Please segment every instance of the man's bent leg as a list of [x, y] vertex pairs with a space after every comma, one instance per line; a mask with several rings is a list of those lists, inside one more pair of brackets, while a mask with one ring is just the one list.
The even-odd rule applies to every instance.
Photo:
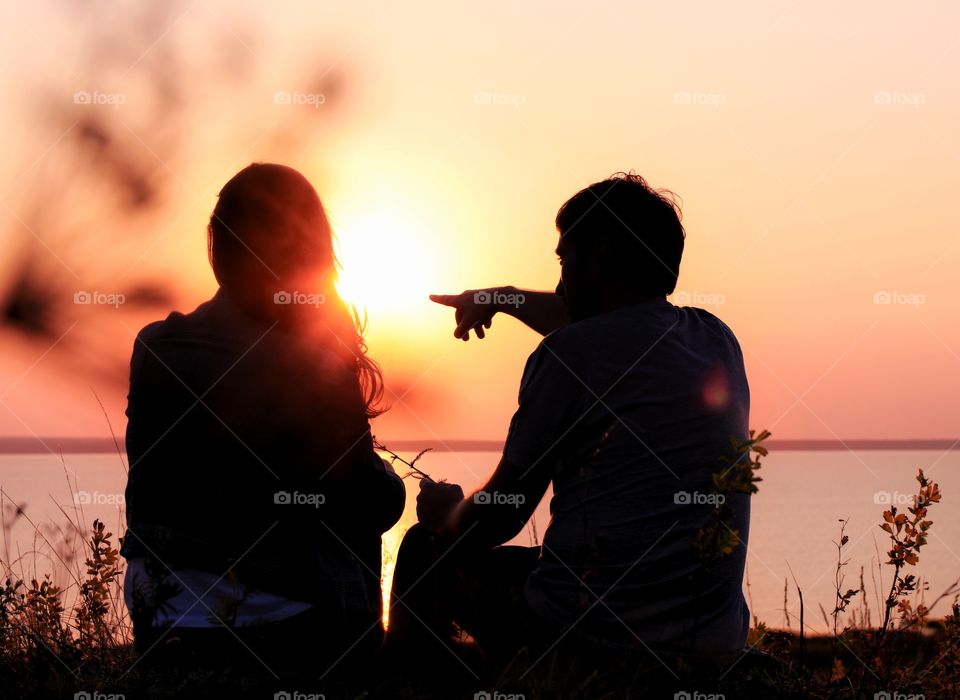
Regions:
[[406, 532], [400, 546], [395, 566], [390, 596], [389, 623], [386, 638], [386, 646], [393, 653], [414, 654], [437, 645], [450, 646], [454, 632], [449, 596], [452, 592], [451, 562], [439, 550], [433, 534], [417, 523]]
[[401, 544], [394, 573], [387, 647], [393, 652], [418, 654], [421, 650], [442, 647], [452, 648], [454, 634], [458, 626], [471, 635], [486, 652], [495, 656], [510, 655], [526, 643], [529, 615], [523, 601], [523, 586], [538, 562], [539, 548], [506, 546], [482, 551], [444, 551], [431, 534], [418, 524], [409, 530]]
[[524, 589], [528, 576], [538, 565], [540, 552], [539, 547], [501, 546], [481, 553], [467, 561], [461, 562], [454, 570], [456, 596], [452, 602], [454, 621], [475, 639], [485, 653], [494, 658], [508, 660], [521, 648], [529, 644], [534, 633], [535, 621], [524, 599]]

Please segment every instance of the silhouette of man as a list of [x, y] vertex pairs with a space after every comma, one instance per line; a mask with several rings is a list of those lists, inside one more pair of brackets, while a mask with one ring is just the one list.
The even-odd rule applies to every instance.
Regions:
[[[554, 294], [499, 287], [431, 297], [433, 301], [456, 309], [456, 338], [483, 337], [497, 312], [514, 316], [545, 337], [527, 361], [501, 461], [486, 483], [465, 498], [460, 486], [423, 480], [417, 506], [419, 523], [405, 535], [395, 572], [389, 646], [409, 649], [451, 637], [456, 626], [470, 634], [486, 652], [508, 658], [522, 645], [550, 649], [561, 637], [598, 648], [649, 648], [656, 656], [728, 663], [743, 649], [750, 617], [741, 590], [751, 503], [747, 494], [728, 496], [740, 545], [706, 572], [693, 540], [711, 516], [712, 474], [737, 457], [729, 438], [748, 438], [749, 391], [738, 340], [724, 323], [704, 309], [674, 306], [665, 297], [675, 289], [686, 234], [670, 194], [653, 190], [639, 175], [621, 173], [579, 191], [561, 207], [556, 218], [561, 276]], [[540, 547], [501, 547], [519, 533], [552, 483], [551, 520]]]

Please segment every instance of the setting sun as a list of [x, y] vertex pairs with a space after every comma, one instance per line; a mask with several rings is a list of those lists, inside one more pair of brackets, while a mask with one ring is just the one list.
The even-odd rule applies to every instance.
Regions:
[[359, 213], [356, 217], [342, 218], [337, 221], [336, 230], [338, 255], [342, 268], [337, 286], [344, 298], [362, 310], [373, 312], [410, 310], [416, 303], [423, 302], [429, 292], [430, 274], [429, 257], [423, 235], [409, 219], [404, 219], [401, 212], [395, 213], [386, 209]]

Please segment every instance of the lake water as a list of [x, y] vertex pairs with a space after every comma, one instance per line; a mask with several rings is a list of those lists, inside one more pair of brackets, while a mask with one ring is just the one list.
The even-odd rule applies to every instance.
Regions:
[[[877, 525], [888, 502], [906, 506], [917, 485], [914, 478], [918, 467], [940, 484], [944, 499], [929, 510], [933, 525], [927, 546], [921, 552], [920, 564], [912, 570], [930, 586], [926, 596], [929, 603], [960, 576], [960, 452], [867, 450], [854, 452], [774, 452], [764, 461], [760, 491], [753, 499], [748, 566], [748, 590], [752, 613], [772, 627], [784, 627], [784, 581], [789, 580], [787, 607], [792, 628], [797, 626], [799, 607], [792, 576], [796, 577], [805, 597], [805, 623], [817, 631], [826, 629], [818, 606], [833, 609], [839, 519], [849, 519], [845, 533], [851, 538], [844, 554], [849, 561], [845, 588], [857, 588], [861, 566], [865, 567], [868, 601], [875, 617], [883, 594], [877, 594], [874, 583], [880, 575], [888, 587], [893, 567], [877, 565], [886, 558], [887, 539]], [[118, 454], [65, 454], [63, 461], [51, 454], [0, 454], [0, 479], [5, 501], [26, 504], [25, 513], [47, 539], [39, 536], [32, 523], [21, 517], [6, 533], [3, 557], [16, 560], [16, 572], [55, 571], [60, 583], [69, 583], [61, 563], [51, 549], [56, 547], [57, 527], [67, 522], [61, 508], [73, 517], [76, 492], [85, 526], [98, 516], [115, 535], [123, 532], [122, 495], [126, 474]], [[465, 490], [477, 487], [496, 464], [498, 452], [434, 453], [427, 454], [417, 465], [435, 477], [462, 484]], [[385, 536], [385, 578], [390, 579], [393, 556], [403, 532], [415, 519], [416, 480], [408, 479], [408, 506], [400, 523]], [[536, 532], [542, 535], [549, 521], [549, 492], [535, 513]], [[529, 527], [513, 542], [531, 545], [533, 533]], [[945, 599], [934, 610], [935, 616], [943, 616], [951, 601]]]

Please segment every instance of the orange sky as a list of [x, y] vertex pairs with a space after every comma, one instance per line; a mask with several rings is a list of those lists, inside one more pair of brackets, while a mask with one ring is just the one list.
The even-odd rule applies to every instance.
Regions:
[[[487, 341], [459, 344], [452, 339], [451, 314], [428, 303], [424, 294], [497, 283], [552, 289], [558, 273], [552, 220], [559, 205], [577, 189], [618, 170], [633, 169], [682, 196], [688, 240], [676, 301], [707, 307], [733, 327], [744, 349], [753, 397], [752, 426], [769, 428], [780, 438], [955, 437], [960, 368], [960, 328], [955, 320], [960, 239], [957, 162], [960, 158], [957, 8], [945, 3], [634, 3], [605, 0], [558, 7], [555, 3], [269, 3], [183, 3], [141, 46], [146, 57], [178, 47], [198, 63], [213, 59], [190, 52], [214, 31], [255, 69], [250, 79], [233, 84], [192, 86], [191, 148], [163, 167], [175, 185], [154, 232], [137, 243], [122, 242], [124, 225], [112, 221], [129, 275], [159, 273], [179, 282], [179, 307], [191, 308], [214, 289], [205, 258], [203, 227], [218, 186], [247, 161], [284, 159], [313, 178], [335, 221], [356, 300], [368, 304], [371, 350], [384, 364], [389, 388], [403, 397], [375, 428], [381, 438], [502, 438], [512, 411], [523, 361], [538, 339], [510, 319], [497, 319]], [[41, 137], [27, 111], [42, 93], [66, 99], [82, 88], [130, 96], [115, 114], [136, 147], [157, 152], [156, 133], [140, 130], [144, 108], [133, 86], [142, 62], [88, 85], [76, 69], [76, 56], [101, 19], [92, 11], [78, 19], [51, 2], [2, 12], [4, 91], [23, 98], [5, 102], [9, 159], [2, 167], [3, 222], [10, 242], [33, 165], [58, 157], [56, 134]], [[123, 389], [76, 372], [60, 351], [4, 331], [0, 375], [0, 434], [106, 434], [104, 420], [90, 389], [100, 392], [115, 427], [122, 426]], [[347, 75], [340, 108], [274, 103], [276, 91], [295, 91], [310, 75], [336, 69]], [[293, 110], [309, 110], [317, 139], [308, 149], [282, 150], [269, 131]], [[95, 322], [122, 356], [144, 318], [104, 312]], [[90, 331], [91, 315], [79, 310], [71, 334]], [[303, 57], [320, 48], [322, 65], [306, 65]], [[73, 283], [82, 290], [92, 284], [81, 269]]]

